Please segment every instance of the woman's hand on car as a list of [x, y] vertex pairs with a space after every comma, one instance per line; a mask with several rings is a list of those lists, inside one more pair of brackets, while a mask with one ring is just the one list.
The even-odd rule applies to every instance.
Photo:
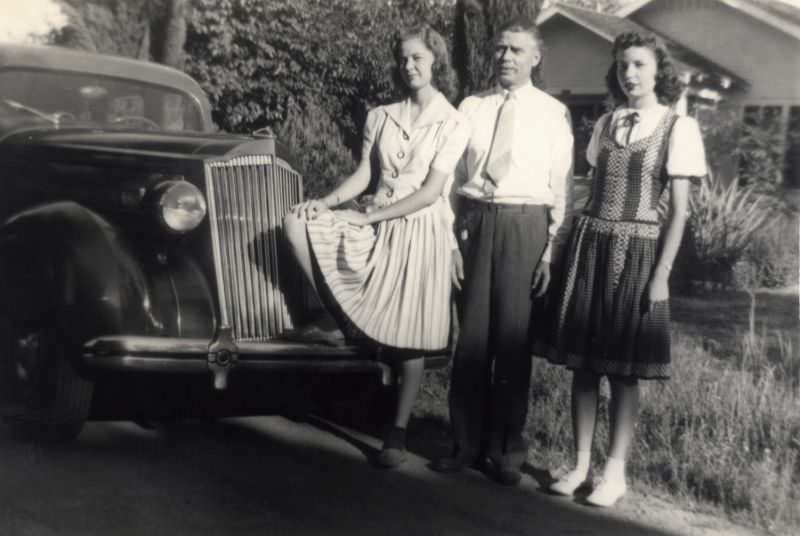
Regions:
[[314, 220], [322, 213], [329, 210], [326, 204], [322, 200], [316, 199], [312, 199], [296, 205], [292, 208], [292, 212], [299, 217], [308, 220]]

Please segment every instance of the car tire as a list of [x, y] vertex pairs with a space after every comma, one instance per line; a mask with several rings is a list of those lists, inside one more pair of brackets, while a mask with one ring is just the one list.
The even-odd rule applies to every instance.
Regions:
[[[3, 411], [3, 420], [17, 436], [43, 443], [54, 444], [69, 442], [79, 435], [88, 417], [93, 391], [93, 383], [76, 372], [70, 362], [68, 346], [58, 334], [48, 331], [26, 335], [9, 340], [28, 347], [7, 353], [3, 357], [14, 367], [4, 366], [3, 384], [8, 387], [5, 397], [8, 404]], [[19, 356], [23, 352], [27, 354], [34, 352], [39, 354], [34, 360]], [[28, 369], [23, 369], [20, 364], [22, 360], [27, 360]]]
[[0, 316], [0, 413], [4, 422], [15, 435], [42, 443], [54, 444], [68, 442], [77, 437], [88, 417], [93, 393], [93, 382], [75, 371], [74, 358], [77, 350], [59, 328], [53, 309], [55, 301], [45, 285], [35, 285], [0, 268], [0, 277], [4, 276], [4, 304]]

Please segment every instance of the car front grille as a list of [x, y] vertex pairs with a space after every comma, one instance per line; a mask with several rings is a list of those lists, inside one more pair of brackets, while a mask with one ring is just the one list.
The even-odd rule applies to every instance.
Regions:
[[302, 200], [302, 177], [281, 160], [271, 155], [246, 155], [227, 160], [206, 162], [206, 183], [215, 267], [220, 306], [221, 328], [229, 327], [235, 341], [265, 341], [292, 327], [290, 311], [291, 303], [287, 303], [286, 287], [293, 286], [297, 295], [300, 286], [292, 283], [297, 277], [297, 267], [289, 258], [281, 237], [282, 219], [292, 206]]

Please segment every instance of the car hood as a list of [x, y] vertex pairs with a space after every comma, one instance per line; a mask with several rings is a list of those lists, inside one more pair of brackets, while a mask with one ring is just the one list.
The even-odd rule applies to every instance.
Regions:
[[165, 157], [174, 156], [202, 159], [221, 157], [233, 154], [262, 154], [276, 151], [280, 157], [288, 158], [288, 152], [283, 147], [275, 146], [273, 138], [253, 138], [239, 135], [200, 133], [176, 133], [145, 131], [123, 131], [107, 129], [65, 128], [28, 128], [0, 138], [0, 152], [12, 151], [18, 155], [24, 150], [39, 151], [45, 149], [70, 152], [76, 151], [107, 155], [116, 154], [123, 156], [135, 155]]

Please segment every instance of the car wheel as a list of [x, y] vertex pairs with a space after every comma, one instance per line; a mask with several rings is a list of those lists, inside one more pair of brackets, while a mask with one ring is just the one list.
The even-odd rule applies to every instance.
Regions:
[[64, 443], [72, 440], [79, 434], [88, 416], [93, 390], [93, 382], [75, 372], [72, 359], [76, 350], [61, 333], [47, 304], [53, 303], [42, 299], [42, 289], [20, 284], [6, 286], [6, 300], [0, 322], [0, 410], [4, 422], [19, 436], [46, 443]]

